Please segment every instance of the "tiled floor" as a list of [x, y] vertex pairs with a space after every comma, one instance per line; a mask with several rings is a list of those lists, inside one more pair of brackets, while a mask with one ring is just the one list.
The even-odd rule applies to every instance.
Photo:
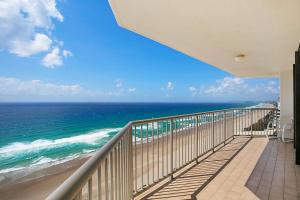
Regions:
[[294, 152], [292, 143], [283, 143], [278, 140], [269, 140], [261, 137], [252, 139], [248, 142], [249, 138], [237, 138], [208, 157], [198, 164], [194, 166], [189, 170], [176, 177], [172, 182], [166, 184], [162, 187], [158, 188], [143, 199], [192, 199], [193, 197], [197, 199], [210, 199], [215, 200], [222, 199], [269, 199], [271, 200], [284, 199], [288, 200], [299, 199], [300, 185], [300, 167], [294, 164]]
[[278, 140], [270, 140], [255, 168], [250, 177], [246, 185], [247, 187], [261, 199], [281, 200], [286, 199], [298, 199], [298, 194], [300, 183], [300, 168], [294, 164], [294, 152], [292, 143], [283, 143]]

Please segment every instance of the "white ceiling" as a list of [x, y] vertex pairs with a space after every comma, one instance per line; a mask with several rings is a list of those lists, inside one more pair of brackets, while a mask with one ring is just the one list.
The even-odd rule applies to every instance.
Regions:
[[[170, 47], [195, 58], [238, 76], [262, 77], [265, 76], [277, 76], [281, 70], [286, 70], [291, 69], [294, 62], [294, 53], [297, 48], [300, 41], [300, 0], [109, 0], [115, 16], [119, 25], [153, 40]], [[245, 58], [240, 62], [235, 61], [234, 57], [240, 54], [245, 54]]]

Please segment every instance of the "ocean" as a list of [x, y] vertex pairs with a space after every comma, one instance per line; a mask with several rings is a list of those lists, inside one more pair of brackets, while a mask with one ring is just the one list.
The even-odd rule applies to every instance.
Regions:
[[232, 108], [251, 107], [259, 103], [0, 103], [0, 174], [19, 171], [39, 169], [47, 167], [88, 155], [100, 148], [118, 132], [127, 123], [132, 120], [144, 119], [174, 115], [185, 114]]

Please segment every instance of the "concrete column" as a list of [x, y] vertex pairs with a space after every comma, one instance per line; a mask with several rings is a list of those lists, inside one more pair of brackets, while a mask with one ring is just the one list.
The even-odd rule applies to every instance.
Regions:
[[281, 112], [280, 114], [281, 128], [284, 124], [289, 123], [290, 123], [293, 116], [293, 70], [291, 69], [292, 70], [281, 71], [280, 74], [280, 108]]

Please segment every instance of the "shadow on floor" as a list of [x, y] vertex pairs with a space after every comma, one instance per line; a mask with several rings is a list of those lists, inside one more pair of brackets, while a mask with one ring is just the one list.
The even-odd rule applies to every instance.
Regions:
[[258, 198], [263, 200], [268, 199], [276, 199], [281, 200], [288, 199], [290, 200], [299, 198], [297, 185], [300, 185], [299, 174], [299, 167], [295, 165], [295, 155], [293, 147], [293, 143], [284, 143], [276, 139], [274, 139], [269, 141], [256, 165], [249, 178], [246, 184], [246, 187], [255, 194]]
[[147, 199], [151, 200], [160, 199], [196, 199], [196, 195], [222, 170], [246, 145], [251, 139], [247, 137], [238, 137], [205, 158], [182, 173], [169, 182], [156, 189], [143, 198], [141, 199]]

